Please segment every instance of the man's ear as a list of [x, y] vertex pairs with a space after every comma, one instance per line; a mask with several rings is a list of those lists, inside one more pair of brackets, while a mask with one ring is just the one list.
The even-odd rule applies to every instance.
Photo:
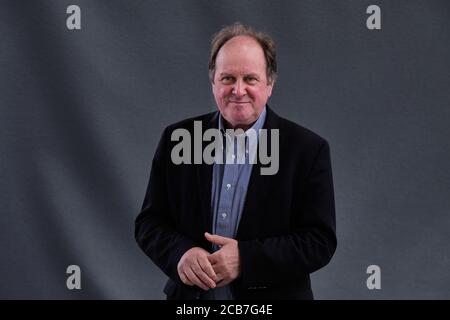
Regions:
[[273, 87], [275, 85], [275, 81], [273, 80], [270, 84], [266, 85], [268, 86], [267, 90], [268, 88], [268, 97], [270, 97], [272, 93]]

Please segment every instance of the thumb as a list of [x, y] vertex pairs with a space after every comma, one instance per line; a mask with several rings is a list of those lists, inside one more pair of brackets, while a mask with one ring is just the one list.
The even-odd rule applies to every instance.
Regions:
[[228, 243], [231, 239], [229, 238], [217, 235], [212, 235], [207, 232], [205, 232], [205, 235], [206, 239], [214, 244], [222, 246]]

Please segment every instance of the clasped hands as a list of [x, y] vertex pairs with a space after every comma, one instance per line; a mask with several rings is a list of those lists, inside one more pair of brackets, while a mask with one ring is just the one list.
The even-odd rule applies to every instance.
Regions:
[[225, 286], [237, 278], [240, 272], [240, 260], [237, 240], [217, 235], [212, 235], [206, 232], [205, 236], [208, 241], [219, 246], [221, 248], [212, 254], [202, 248], [198, 247], [190, 248], [181, 258], [177, 266], [177, 270], [180, 278], [183, 283], [190, 286], [196, 285], [206, 291], [212, 288]]

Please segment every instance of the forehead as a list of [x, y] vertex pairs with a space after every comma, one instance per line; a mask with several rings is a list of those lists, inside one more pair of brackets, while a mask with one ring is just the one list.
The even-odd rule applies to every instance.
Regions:
[[246, 36], [237, 36], [226, 42], [219, 51], [216, 58], [216, 70], [222, 72], [233, 72], [256, 73], [265, 72], [266, 64], [264, 53], [259, 43], [253, 38]]

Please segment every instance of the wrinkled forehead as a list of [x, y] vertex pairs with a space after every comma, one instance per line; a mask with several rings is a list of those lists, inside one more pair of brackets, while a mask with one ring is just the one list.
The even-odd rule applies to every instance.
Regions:
[[231, 39], [225, 43], [223, 47], [220, 49], [216, 58], [216, 72], [240, 73], [265, 73], [266, 63], [263, 50], [257, 41], [252, 38], [239, 36]]

